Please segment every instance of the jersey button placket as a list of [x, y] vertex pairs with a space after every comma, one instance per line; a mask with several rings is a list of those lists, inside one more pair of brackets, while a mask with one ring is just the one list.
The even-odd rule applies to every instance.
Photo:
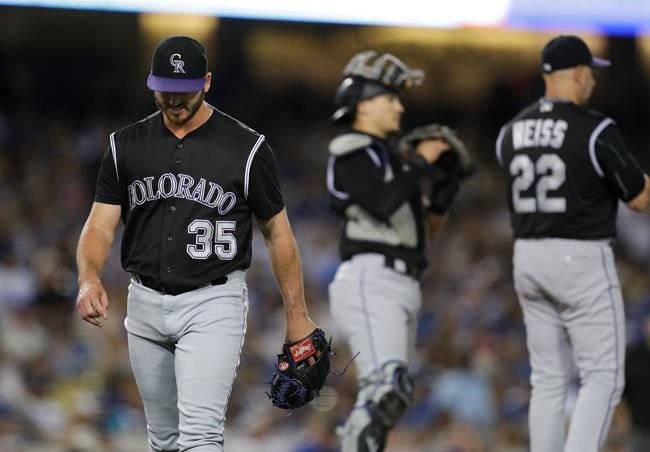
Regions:
[[[178, 156], [176, 156], [174, 160], [174, 164], [176, 165], [180, 165], [182, 162], [181, 158]], [[178, 143], [177, 142], [176, 148], [177, 150], [181, 150], [183, 148], [184, 144], [182, 141]]]
[[[173, 164], [177, 172], [182, 161], [180, 157], [177, 156], [173, 158]], [[170, 244], [170, 247], [172, 244], [168, 242], [173, 242], [174, 238], [172, 234], [168, 233], [164, 240]], [[170, 274], [173, 272], [173, 268], [170, 264], [164, 267], [164, 271], [166, 274]], [[169, 206], [169, 212], [173, 213], [178, 209], [174, 203]], [[175, 145], [177, 151], [183, 149], [183, 142], [180, 142]], [[163, 246], [164, 251], [162, 252], [165, 254], [171, 254], [169, 249], [165, 246]], [[168, 202], [174, 202], [173, 198], [169, 198]]]
[[[179, 166], [182, 162], [182, 160], [178, 157], [174, 159], [174, 163]], [[171, 212], [175, 212], [176, 210], [176, 206], [172, 204], [169, 208], [169, 209]], [[183, 143], [181, 142], [182, 143], [178, 143], [176, 147], [179, 149], [180, 149], [183, 147]], [[168, 236], [168, 240], [173, 240], [169, 238]]]

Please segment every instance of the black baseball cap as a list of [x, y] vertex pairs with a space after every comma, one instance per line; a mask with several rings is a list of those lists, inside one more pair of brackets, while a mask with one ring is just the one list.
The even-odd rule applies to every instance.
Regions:
[[171, 36], [159, 42], [152, 57], [151, 66], [151, 72], [148, 77], [147, 84], [148, 88], [155, 91], [168, 92], [190, 92], [201, 91], [204, 86], [204, 78], [207, 73], [208, 64], [205, 46], [196, 39], [186, 36]]
[[605, 59], [594, 57], [585, 42], [577, 36], [571, 35], [559, 35], [549, 41], [545, 46], [542, 52], [541, 59], [541, 70], [545, 73], [549, 73], [557, 70], [571, 68], [580, 65], [584, 65], [594, 67], [606, 67], [611, 65], [610, 61]]

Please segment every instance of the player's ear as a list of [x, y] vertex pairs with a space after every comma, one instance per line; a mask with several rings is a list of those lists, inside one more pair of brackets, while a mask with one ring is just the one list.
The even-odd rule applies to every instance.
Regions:
[[576, 84], [581, 87], [585, 85], [585, 83], [587, 75], [587, 70], [588, 70], [587, 66], [579, 65], [574, 68], [573, 73], [573, 77]]
[[365, 99], [358, 102], [356, 108], [356, 115], [358, 116], [363, 115], [367, 113], [370, 107], [369, 104], [369, 99]]
[[205, 75], [204, 80], [204, 92], [208, 92], [210, 88], [211, 84], [211, 72], [209, 72]]

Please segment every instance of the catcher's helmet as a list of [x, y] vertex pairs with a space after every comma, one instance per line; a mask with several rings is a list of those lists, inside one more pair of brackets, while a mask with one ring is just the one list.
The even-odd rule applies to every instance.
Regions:
[[385, 53], [381, 55], [374, 51], [365, 51], [354, 55], [343, 70], [344, 78], [337, 89], [335, 97], [335, 104], [339, 107], [332, 117], [333, 121], [338, 124], [349, 123], [354, 117], [357, 103], [361, 100], [388, 93], [396, 93], [400, 91], [409, 89], [413, 86], [421, 84], [424, 78], [424, 71], [419, 69], [411, 69], [396, 57], [391, 54]]

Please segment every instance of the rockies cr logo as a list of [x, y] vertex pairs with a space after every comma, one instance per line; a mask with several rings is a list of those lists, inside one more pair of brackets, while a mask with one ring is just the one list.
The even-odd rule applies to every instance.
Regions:
[[175, 53], [170, 56], [170, 63], [174, 68], [174, 73], [186, 73], [184, 69], [183, 70], [184, 65], [184, 61], [182, 60], [181, 59], [181, 55], [177, 53]]

